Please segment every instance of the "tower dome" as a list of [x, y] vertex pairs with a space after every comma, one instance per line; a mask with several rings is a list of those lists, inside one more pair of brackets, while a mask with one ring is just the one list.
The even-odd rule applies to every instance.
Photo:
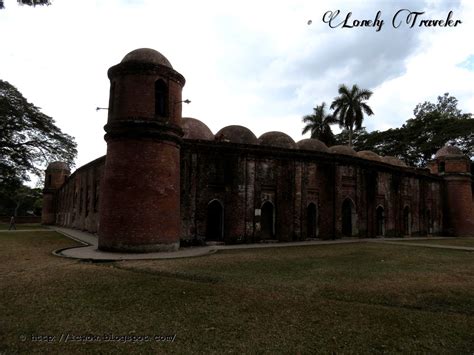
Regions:
[[463, 156], [463, 154], [461, 150], [457, 147], [449, 145], [445, 145], [445, 146], [438, 150], [435, 155], [435, 159], [443, 157], [456, 157]]
[[154, 49], [146, 48], [140, 48], [130, 52], [122, 59], [121, 63], [133, 62], [148, 63], [156, 64], [165, 66], [172, 69], [172, 66], [168, 59], [162, 54]]

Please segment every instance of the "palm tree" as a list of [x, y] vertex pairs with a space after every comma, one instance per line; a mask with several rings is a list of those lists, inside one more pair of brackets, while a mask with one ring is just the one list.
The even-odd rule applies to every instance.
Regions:
[[324, 101], [322, 104], [313, 108], [314, 114], [304, 116], [302, 120], [306, 125], [302, 131], [302, 135], [310, 131], [311, 133], [311, 138], [315, 138], [321, 140], [327, 145], [333, 145], [335, 141], [334, 135], [331, 129], [330, 125], [339, 122], [332, 116], [334, 115], [327, 114], [325, 110], [326, 104]]
[[344, 84], [340, 86], [338, 91], [340, 95], [334, 99], [330, 107], [331, 109], [335, 109], [334, 113], [334, 117], [336, 117], [340, 126], [349, 130], [349, 146], [352, 146], [352, 133], [355, 125], [355, 129], [361, 129], [364, 117], [364, 113], [368, 115], [373, 115], [373, 111], [364, 101], [368, 100], [373, 94], [370, 90], [360, 89], [357, 85], [353, 85], [351, 90]]

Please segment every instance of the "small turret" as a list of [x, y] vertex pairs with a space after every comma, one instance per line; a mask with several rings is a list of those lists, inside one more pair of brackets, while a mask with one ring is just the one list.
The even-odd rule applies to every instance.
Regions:
[[444, 205], [444, 228], [446, 233], [457, 236], [474, 236], [474, 218], [472, 186], [472, 176], [470, 172], [470, 162], [469, 158], [465, 156], [459, 148], [452, 146], [444, 146], [435, 154], [435, 159], [428, 164], [428, 166], [433, 174], [437, 174], [443, 177], [445, 182], [444, 197], [446, 203]]
[[56, 194], [59, 189], [64, 183], [71, 173], [67, 164], [63, 162], [53, 162], [48, 165], [45, 174], [45, 180], [43, 192], [42, 215], [41, 220], [42, 224], [54, 224], [56, 221], [56, 209], [55, 198]]

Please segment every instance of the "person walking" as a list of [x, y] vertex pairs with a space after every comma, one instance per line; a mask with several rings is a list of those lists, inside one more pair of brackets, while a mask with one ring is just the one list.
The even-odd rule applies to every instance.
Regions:
[[15, 221], [15, 219], [13, 215], [10, 220], [10, 223], [9, 230], [13, 230], [12, 229], [16, 230]]

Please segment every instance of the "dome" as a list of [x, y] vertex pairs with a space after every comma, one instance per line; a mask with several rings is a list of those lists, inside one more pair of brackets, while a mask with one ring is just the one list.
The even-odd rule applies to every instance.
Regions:
[[215, 140], [222, 142], [228, 142], [244, 144], [258, 144], [258, 140], [251, 130], [245, 127], [237, 125], [230, 125], [232, 126], [227, 126], [221, 129], [215, 136]]
[[381, 157], [379, 155], [372, 151], [368, 150], [364, 150], [364, 151], [357, 152], [357, 155], [361, 158], [367, 159], [370, 160], [382, 162], [383, 161]]
[[297, 147], [293, 139], [285, 133], [276, 131], [270, 131], [272, 132], [267, 132], [261, 135], [258, 139], [260, 144], [263, 145], [270, 146], [274, 146], [282, 148], [293, 148]]
[[298, 148], [304, 150], [308, 150], [324, 152], [329, 152], [329, 150], [325, 143], [317, 139], [307, 138], [309, 139], [304, 139], [297, 142], [296, 144]]
[[357, 155], [356, 151], [352, 148], [348, 146], [344, 145], [337, 145], [329, 147], [329, 150], [331, 153], [348, 155], [355, 156]]
[[51, 163], [47, 166], [47, 170], [53, 170], [51, 169], [58, 170], [69, 170], [69, 166], [64, 162], [56, 161]]
[[211, 130], [201, 121], [194, 118], [187, 117], [183, 117], [182, 122], [182, 128], [184, 132], [184, 139], [191, 139], [210, 140], [214, 140], [214, 136]]
[[159, 52], [153, 49], [147, 48], [141, 48], [133, 51], [129, 53], [122, 59], [121, 63], [132, 62], [136, 62], [149, 63], [156, 64], [168, 67], [168, 68], [172, 68], [171, 64], [166, 57]]
[[404, 162], [397, 158], [393, 156], [386, 156], [382, 158], [383, 162], [385, 162], [385, 163], [397, 166], [405, 167], [407, 166]]
[[464, 155], [461, 150], [457, 147], [449, 145], [446, 145], [437, 151], [435, 155], [435, 159], [438, 158], [443, 157], [464, 156]]

